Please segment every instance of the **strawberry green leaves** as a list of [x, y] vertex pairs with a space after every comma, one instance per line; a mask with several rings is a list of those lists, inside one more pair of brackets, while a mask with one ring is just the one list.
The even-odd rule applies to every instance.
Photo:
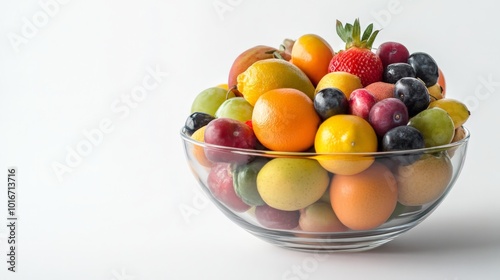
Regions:
[[344, 26], [338, 19], [336, 22], [336, 30], [338, 34], [342, 41], [346, 43], [346, 49], [353, 47], [371, 49], [375, 39], [378, 34], [379, 30], [373, 31], [373, 24], [368, 25], [361, 36], [361, 28], [360, 24], [359, 19], [355, 19], [354, 24], [346, 23]]

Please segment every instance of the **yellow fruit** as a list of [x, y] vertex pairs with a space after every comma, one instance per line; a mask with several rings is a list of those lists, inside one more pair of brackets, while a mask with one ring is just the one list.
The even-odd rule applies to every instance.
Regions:
[[437, 83], [427, 88], [431, 98], [431, 101], [438, 100], [442, 99], [443, 97], [443, 93], [442, 95], [443, 90], [440, 84]]
[[264, 165], [257, 175], [257, 188], [260, 195], [267, 205], [280, 210], [291, 211], [302, 209], [319, 200], [328, 187], [329, 181], [328, 172], [320, 166], [316, 160], [310, 159], [284, 158], [275, 158]]
[[457, 100], [449, 98], [444, 98], [432, 102], [429, 104], [429, 108], [437, 107], [442, 109], [446, 111], [450, 116], [453, 121], [455, 130], [461, 126], [466, 122], [470, 115], [470, 112], [465, 104]]
[[[454, 136], [451, 142], [452, 143], [457, 142], [463, 140], [466, 136], [467, 134], [464, 127], [463, 126], [459, 126], [461, 127], [456, 128], [454, 134]], [[448, 148], [447, 152], [451, 160], [452, 157], [453, 158], [458, 147], [453, 147], [449, 149]]]
[[228, 90], [228, 84], [222, 83], [224, 84], [220, 84], [215, 87], [217, 87], [227, 90]]
[[297, 66], [306, 73], [314, 85], [316, 85], [322, 77], [328, 73], [328, 67], [334, 53], [334, 51], [325, 39], [318, 35], [314, 34], [306, 34], [299, 37], [294, 43], [291, 53], [291, 59], [293, 64]]
[[[193, 154], [200, 164], [204, 166], [209, 167], [213, 165], [211, 161], [207, 159], [205, 155], [204, 148], [201, 146], [193, 145]], [[205, 125], [194, 132], [191, 136], [191, 138], [195, 140], [200, 142], [204, 142], [204, 134], [206, 127]]]
[[[352, 155], [348, 155], [348, 153], [367, 153], [376, 152], [378, 147], [377, 138], [375, 131], [367, 121], [360, 117], [353, 115], [341, 115], [343, 114], [330, 117], [321, 124], [316, 133], [314, 146], [317, 153], [322, 154], [317, 156], [317, 159], [324, 168], [333, 173], [345, 175], [352, 175], [360, 172], [368, 168], [373, 162], [375, 158], [368, 156]], [[327, 155], [327, 153], [347, 153], [342, 155]]]
[[409, 165], [399, 166], [396, 171], [396, 177], [398, 185], [398, 200], [401, 204], [409, 206], [417, 206], [432, 202], [438, 199], [445, 191], [451, 179], [453, 171], [452, 163], [446, 154], [442, 154], [438, 156], [430, 155], [426, 155], [421, 159]]
[[357, 76], [347, 72], [331, 72], [322, 77], [318, 83], [316, 87], [315, 92], [316, 93], [322, 89], [330, 87], [336, 88], [342, 91], [346, 96], [349, 100], [350, 95], [355, 89], [362, 88], [361, 79]]
[[286, 60], [278, 59], [263, 59], [255, 62], [242, 73], [237, 76], [237, 90], [242, 93], [245, 99], [253, 106], [261, 95], [270, 90], [281, 88], [293, 88], [303, 92], [312, 99], [314, 98], [314, 87], [312, 83], [305, 73], [296, 66]]

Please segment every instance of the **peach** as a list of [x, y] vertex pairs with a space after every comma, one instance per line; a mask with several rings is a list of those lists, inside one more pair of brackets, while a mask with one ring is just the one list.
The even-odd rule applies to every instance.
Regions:
[[377, 100], [378, 101], [390, 97], [394, 97], [394, 84], [383, 82], [379, 81], [381, 82], [375, 82], [365, 87], [365, 89], [374, 95]]

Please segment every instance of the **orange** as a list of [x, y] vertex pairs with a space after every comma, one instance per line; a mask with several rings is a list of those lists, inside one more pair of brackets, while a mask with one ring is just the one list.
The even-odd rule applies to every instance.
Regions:
[[[208, 167], [212, 166], [212, 162], [206, 158], [204, 150], [205, 149], [201, 146], [193, 144], [193, 151], [192, 151], [195, 158], [197, 159], [198, 163], [204, 166]], [[191, 136], [192, 139], [203, 143], [204, 141], [204, 134], [206, 127], [205, 125], [194, 132]]]
[[285, 60], [279, 59], [263, 59], [255, 62], [237, 77], [237, 90], [242, 93], [243, 97], [253, 106], [261, 95], [270, 90], [280, 88], [293, 88], [301, 91], [307, 95], [312, 100], [314, 97], [314, 93], [315, 89], [312, 83], [305, 73], [299, 68], [293, 64]]
[[269, 91], [260, 96], [255, 104], [252, 116], [252, 125], [256, 136], [260, 143], [271, 150], [292, 152], [303, 151], [313, 146], [316, 131], [320, 123], [320, 119], [315, 110], [312, 100], [304, 93], [296, 89], [288, 88], [282, 88]]
[[361, 79], [357, 76], [347, 72], [338, 72], [332, 72], [324, 75], [321, 79], [316, 86], [315, 93], [325, 88], [331, 87], [336, 88], [342, 91], [346, 96], [349, 100], [350, 95], [355, 89], [362, 88]]
[[[333, 173], [345, 175], [350, 175], [358, 173], [368, 168], [373, 163], [374, 158], [370, 156], [356, 155], [349, 155], [349, 153], [369, 153], [377, 151], [378, 140], [375, 132], [371, 125], [363, 118], [353, 115], [349, 115], [339, 114], [326, 119], [319, 127], [316, 134], [314, 146], [317, 153], [323, 154], [317, 156], [317, 159], [323, 167]], [[346, 153], [341, 155], [328, 155], [328, 153]]]
[[355, 175], [335, 175], [330, 184], [330, 196], [332, 208], [340, 221], [349, 228], [355, 230], [366, 230], [375, 228], [386, 222], [396, 207], [398, 196], [398, 189], [395, 177], [389, 169], [384, 165], [377, 162], [362, 172]]
[[292, 63], [300, 68], [310, 79], [315, 86], [320, 81], [322, 77], [328, 73], [328, 67], [334, 53], [330, 45], [321, 37], [315, 34], [306, 34], [299, 37], [295, 42], [292, 48], [291, 55]]

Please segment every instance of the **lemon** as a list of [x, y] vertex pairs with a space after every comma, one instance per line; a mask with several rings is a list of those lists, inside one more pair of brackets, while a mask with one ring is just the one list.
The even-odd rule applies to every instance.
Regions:
[[346, 96], [348, 100], [351, 93], [356, 89], [363, 87], [360, 78], [357, 76], [347, 72], [330, 72], [321, 78], [316, 87], [315, 92], [316, 93], [321, 90], [325, 88], [331, 87], [336, 88], [342, 91]]
[[455, 130], [460, 127], [469, 119], [470, 112], [465, 104], [460, 101], [450, 98], [442, 98], [444, 99], [435, 100], [429, 104], [429, 108], [437, 107], [442, 109], [446, 111], [450, 116], [453, 121]]
[[[314, 147], [317, 153], [322, 154], [317, 156], [317, 159], [322, 166], [329, 171], [337, 174], [346, 175], [351, 175], [356, 174], [368, 168], [373, 163], [374, 158], [370, 156], [352, 155], [347, 155], [350, 153], [369, 153], [377, 151], [378, 140], [375, 131], [367, 121], [360, 117], [353, 115], [347, 115], [340, 114], [331, 117], [324, 121], [319, 127], [316, 134]], [[341, 155], [328, 155], [328, 153], [346, 153]]]
[[303, 92], [312, 99], [314, 98], [314, 93], [315, 89], [312, 83], [305, 73], [296, 66], [286, 60], [278, 59], [263, 59], [255, 62], [237, 77], [237, 89], [252, 106], [254, 106], [258, 98], [264, 93], [270, 90], [281, 88], [293, 88]]
[[312, 159], [282, 158], [275, 158], [264, 165], [257, 175], [257, 188], [260, 195], [266, 204], [277, 209], [287, 211], [292, 211], [302, 209], [312, 204], [320, 199], [328, 187], [329, 183], [329, 178], [328, 173], [316, 160]]

